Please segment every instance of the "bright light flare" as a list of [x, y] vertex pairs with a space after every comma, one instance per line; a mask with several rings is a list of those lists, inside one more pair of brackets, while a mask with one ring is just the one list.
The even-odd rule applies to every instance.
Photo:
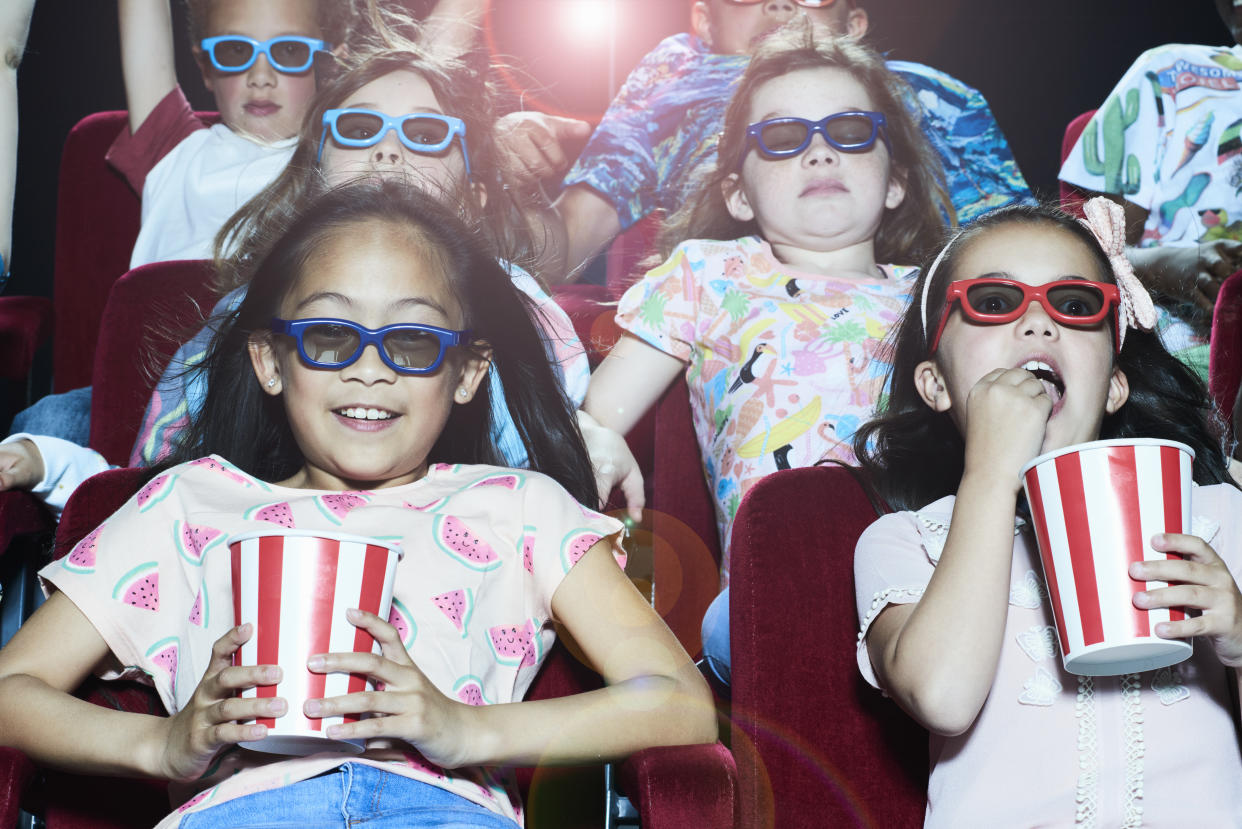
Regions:
[[568, 0], [565, 5], [563, 24], [568, 34], [581, 44], [598, 44], [606, 38], [612, 27], [612, 11], [615, 0]]

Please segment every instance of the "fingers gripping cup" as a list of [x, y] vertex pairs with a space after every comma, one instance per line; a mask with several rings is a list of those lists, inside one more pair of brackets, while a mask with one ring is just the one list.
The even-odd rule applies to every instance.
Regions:
[[283, 697], [289, 704], [285, 716], [256, 720], [268, 728], [266, 739], [241, 743], [245, 748], [272, 753], [298, 755], [330, 751], [357, 753], [363, 749], [358, 741], [331, 740], [323, 734], [330, 725], [356, 721], [357, 716], [312, 718], [303, 715], [305, 700], [359, 692], [371, 686], [361, 675], [312, 673], [305, 667], [310, 654], [333, 652], [369, 652], [379, 649], [372, 636], [348, 622], [345, 612], [352, 606], [388, 618], [397, 563], [403, 553], [398, 547], [372, 539], [328, 532], [291, 530], [241, 534], [229, 539], [235, 624], [253, 623], [254, 635], [234, 654], [234, 664], [246, 666], [276, 664], [284, 670], [280, 684], [246, 689], [242, 697]]
[[1099, 441], [1071, 446], [1035, 458], [1023, 468], [1022, 475], [1056, 623], [1065, 669], [1071, 673], [1091, 676], [1114, 675], [1155, 669], [1180, 662], [1192, 655], [1190, 640], [1156, 638], [1153, 629], [1158, 622], [1185, 619], [1185, 612], [1177, 608], [1139, 609], [1132, 602], [1135, 591], [1166, 586], [1164, 582], [1137, 582], [1127, 574], [1130, 562], [1169, 558], [1149, 545], [1154, 533], [1189, 531], [1193, 450], [1183, 444], [1163, 440], [1131, 439]]

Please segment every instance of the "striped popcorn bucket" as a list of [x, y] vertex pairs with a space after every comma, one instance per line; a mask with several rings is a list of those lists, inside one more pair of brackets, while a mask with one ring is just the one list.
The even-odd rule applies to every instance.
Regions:
[[1128, 567], [1132, 561], [1167, 559], [1166, 554], [1153, 550], [1149, 542], [1154, 533], [1189, 531], [1193, 449], [1177, 442], [1149, 439], [1102, 440], [1075, 445], [1037, 457], [1021, 470], [1065, 666], [1069, 673], [1092, 676], [1115, 675], [1159, 668], [1178, 663], [1192, 655], [1191, 641], [1156, 638], [1152, 628], [1159, 622], [1186, 618], [1182, 609], [1139, 610], [1131, 601], [1136, 591], [1166, 586], [1164, 582], [1139, 582], [1129, 578]]
[[371, 687], [363, 675], [310, 673], [305, 664], [312, 653], [379, 651], [372, 636], [348, 622], [345, 611], [353, 606], [388, 618], [397, 563], [403, 552], [396, 546], [370, 539], [333, 532], [265, 531], [235, 535], [229, 540], [235, 624], [253, 623], [254, 635], [234, 655], [234, 664], [246, 666], [276, 664], [284, 669], [281, 683], [244, 690], [242, 697], [283, 697], [289, 704], [285, 716], [256, 720], [268, 728], [266, 739], [240, 743], [249, 749], [293, 756], [322, 752], [359, 753], [362, 749], [361, 742], [331, 740], [323, 735], [329, 725], [357, 721], [357, 717], [308, 718], [302, 713], [305, 700], [342, 695]]

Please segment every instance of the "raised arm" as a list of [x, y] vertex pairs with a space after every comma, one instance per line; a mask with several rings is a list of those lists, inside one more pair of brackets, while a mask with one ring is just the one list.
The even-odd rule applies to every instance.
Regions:
[[176, 85], [176, 80], [171, 12], [168, 0], [119, 0], [119, 22], [121, 41], [122, 65], [131, 132], [136, 131], [155, 107]]
[[487, 11], [489, 0], [439, 0], [424, 21], [418, 37], [422, 45], [445, 57], [455, 57], [469, 51], [474, 47], [483, 18]]
[[0, 288], [11, 263], [11, 232], [16, 173], [18, 129], [17, 72], [24, 51], [35, 0], [9, 0], [0, 6], [0, 46], [3, 50], [3, 77], [0, 81], [0, 254], [3, 258], [3, 265], [0, 269]]

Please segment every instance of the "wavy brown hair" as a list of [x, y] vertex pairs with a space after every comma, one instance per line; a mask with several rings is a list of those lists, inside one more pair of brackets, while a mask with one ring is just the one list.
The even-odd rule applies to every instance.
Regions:
[[798, 18], [763, 41], [747, 66], [726, 112], [714, 171], [705, 177], [687, 204], [670, 216], [659, 241], [660, 253], [667, 257], [678, 244], [688, 239], [734, 239], [759, 233], [758, 223], [734, 220], [726, 208], [724, 191], [746, 147], [749, 107], [757, 87], [772, 79], [803, 69], [837, 68], [848, 72], [865, 89], [875, 109], [885, 115], [891, 150], [891, 174], [905, 185], [905, 197], [898, 207], [885, 212], [875, 238], [876, 261], [897, 264], [914, 264], [941, 239], [947, 216], [952, 223], [957, 217], [947, 191], [940, 159], [925, 137], [907, 102], [914, 102], [913, 91], [887, 68], [880, 55], [853, 37], [828, 37], [817, 33], [804, 19]]

